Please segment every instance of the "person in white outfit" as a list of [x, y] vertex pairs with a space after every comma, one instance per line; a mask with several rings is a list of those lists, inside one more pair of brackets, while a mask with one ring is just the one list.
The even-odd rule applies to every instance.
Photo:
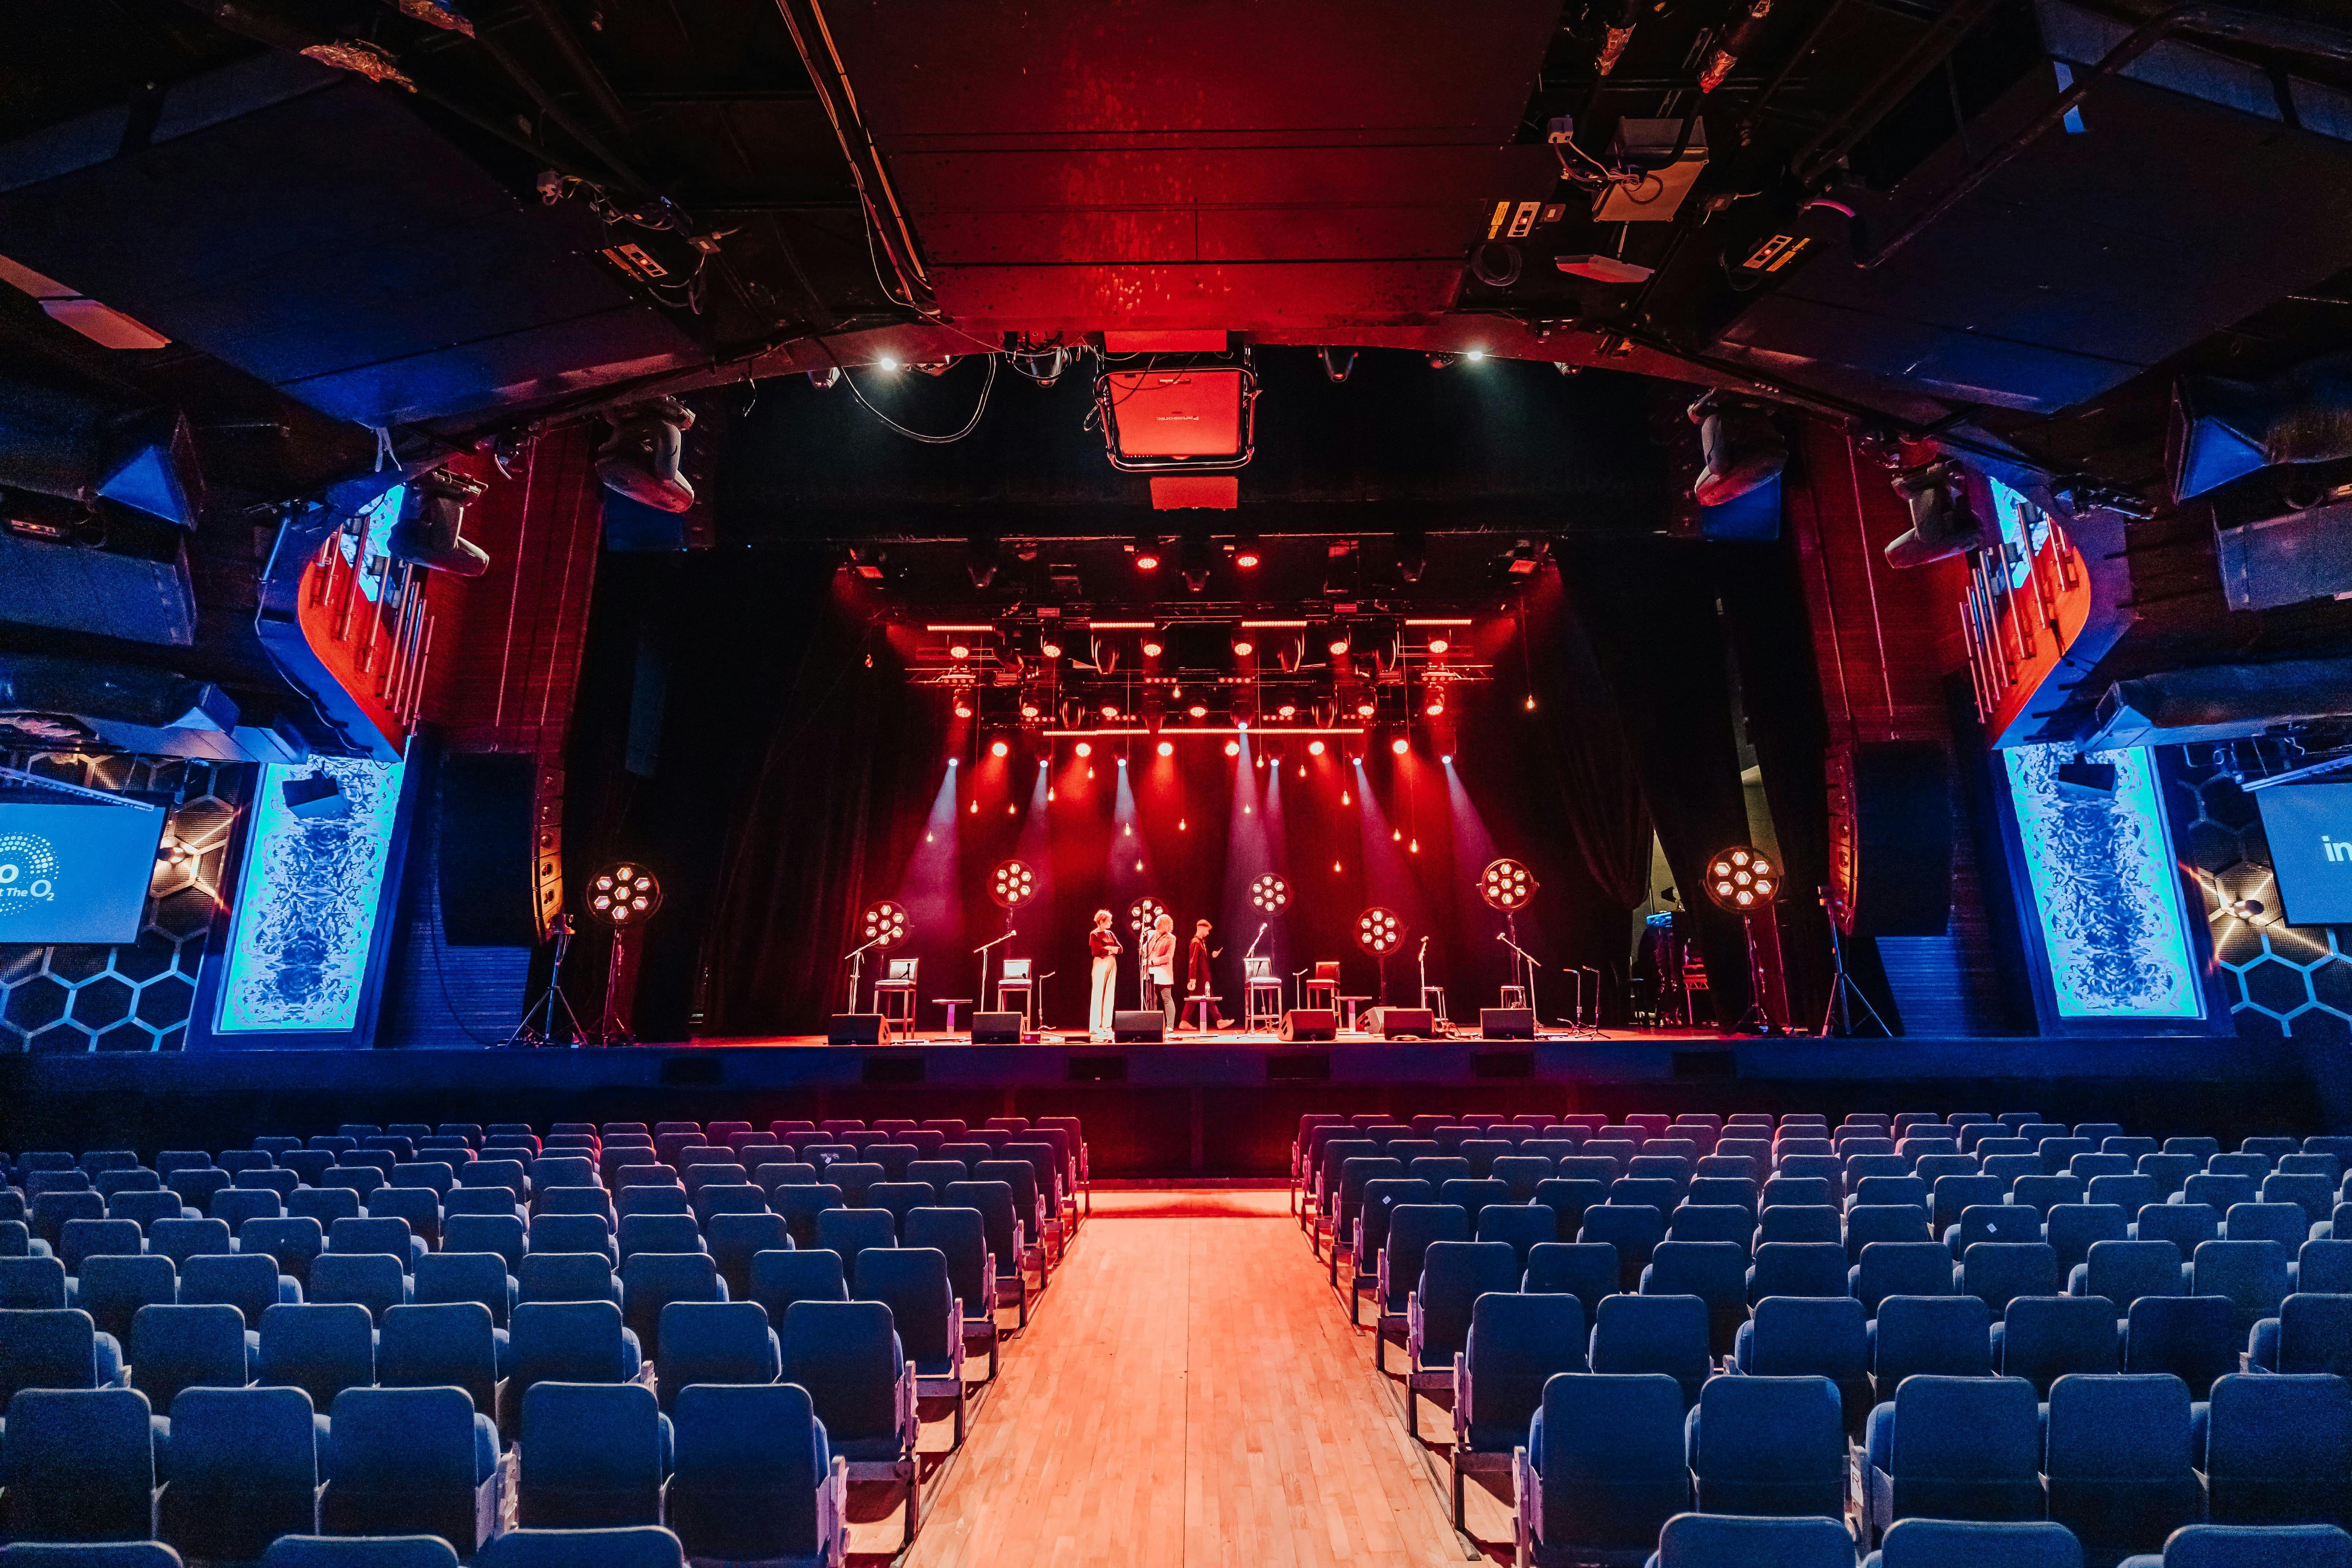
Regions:
[[1091, 963], [1090, 976], [1089, 1030], [1093, 1040], [1112, 1039], [1118, 960], [1121, 948], [1112, 931], [1113, 915], [1109, 910], [1097, 910], [1088, 938]]
[[1171, 914], [1160, 914], [1151, 931], [1145, 954], [1149, 997], [1146, 1005], [1160, 1009], [1163, 1016], [1163, 1033], [1172, 1035], [1176, 1026], [1179, 1001], [1174, 980], [1176, 942]]

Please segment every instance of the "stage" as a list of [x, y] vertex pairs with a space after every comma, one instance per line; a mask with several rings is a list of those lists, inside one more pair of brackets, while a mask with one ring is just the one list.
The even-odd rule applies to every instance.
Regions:
[[234, 1148], [264, 1132], [314, 1131], [348, 1121], [749, 1119], [907, 1116], [1079, 1115], [1096, 1173], [1107, 1177], [1280, 1176], [1300, 1115], [1309, 1112], [1764, 1110], [2031, 1110], [2068, 1121], [2114, 1118], [2156, 1129], [2276, 1126], [2291, 1106], [2318, 1131], [2322, 1108], [2297, 1045], [2189, 1037], [1901, 1039], [1762, 1038], [1618, 1032], [1604, 1037], [1288, 1045], [1231, 1032], [1168, 1044], [1102, 1045], [1079, 1039], [1007, 1047], [917, 1037], [886, 1047], [829, 1047], [811, 1036], [600, 1049], [278, 1051], [0, 1058], [0, 1148]]

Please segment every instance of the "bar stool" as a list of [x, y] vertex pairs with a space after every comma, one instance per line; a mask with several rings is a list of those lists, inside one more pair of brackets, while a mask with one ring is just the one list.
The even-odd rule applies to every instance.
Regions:
[[[1218, 1006], [1221, 998], [1210, 994], [1193, 994], [1186, 996], [1183, 1003], [1183, 1016], [1191, 1020], [1202, 1033], [1210, 1032], [1213, 1026], [1212, 1015]], [[1197, 1008], [1198, 1017], [1192, 1016]]]
[[1267, 958], [1252, 958], [1245, 961], [1245, 997], [1244, 1027], [1252, 1030], [1277, 1027], [1283, 1011], [1284, 987], [1280, 978], [1271, 973], [1271, 960]]
[[1033, 960], [1026, 958], [1007, 958], [1003, 962], [997, 991], [997, 1012], [1009, 1011], [1008, 997], [1017, 995], [1025, 1027], [1031, 1026], [1034, 996]]
[[1420, 1004], [1423, 1008], [1431, 1011], [1434, 1021], [1441, 1024], [1450, 1024], [1444, 987], [1439, 985], [1423, 985]]
[[1322, 1009], [1336, 1011], [1338, 1004], [1338, 986], [1340, 982], [1340, 964], [1336, 961], [1322, 961], [1316, 963], [1313, 975], [1302, 981], [1301, 1007], [1312, 1009], [1318, 1005], [1318, 997], [1322, 998], [1319, 1005]]
[[[913, 1030], [919, 957], [887, 959], [885, 976], [876, 981], [874, 986], [874, 1004], [876, 1011], [902, 1030], [909, 1032]], [[893, 998], [898, 1003], [895, 1008], [889, 1004]]]
[[1500, 987], [1499, 1006], [1506, 1009], [1523, 1009], [1527, 1007], [1526, 990], [1524, 986], [1506, 984]]

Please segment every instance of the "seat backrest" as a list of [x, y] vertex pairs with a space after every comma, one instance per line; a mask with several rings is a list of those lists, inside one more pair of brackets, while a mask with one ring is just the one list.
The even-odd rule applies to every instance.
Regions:
[[2005, 1312], [2000, 1370], [2003, 1375], [2025, 1378], [2044, 1397], [2056, 1378], [2072, 1373], [2115, 1373], [2121, 1368], [2121, 1344], [2116, 1303], [2097, 1296], [2025, 1296], [2011, 1300]]
[[1882, 1400], [1891, 1396], [1907, 1378], [1923, 1374], [1953, 1377], [1983, 1377], [1992, 1373], [1990, 1333], [1991, 1311], [1978, 1296], [1965, 1295], [1940, 1297], [1888, 1296], [1876, 1308], [1873, 1370]]
[[70, 1277], [80, 1274], [84, 1259], [99, 1255], [138, 1256], [144, 1250], [144, 1238], [140, 1227], [133, 1220], [76, 1219], [64, 1222], [55, 1251]]
[[2094, 1203], [2057, 1205], [2047, 1212], [2044, 1237], [2056, 1254], [2062, 1271], [2086, 1260], [2089, 1247], [2099, 1241], [2128, 1239], [2130, 1232], [2127, 1212], [2118, 1205]]
[[2204, 1398], [2215, 1377], [2235, 1371], [2247, 1342], [2247, 1331], [2238, 1327], [2235, 1304], [2224, 1296], [2150, 1296], [2137, 1300], [2126, 1312], [2126, 1370], [2132, 1373], [2168, 1373], [2183, 1380], [2192, 1400]]
[[617, 1245], [625, 1273], [629, 1259], [640, 1253], [669, 1254], [698, 1253], [705, 1250], [700, 1230], [690, 1214], [636, 1214], [621, 1219]]
[[726, 1294], [714, 1260], [705, 1252], [686, 1253], [640, 1252], [626, 1258], [622, 1266], [624, 1323], [636, 1334], [647, 1357], [657, 1356], [661, 1310], [671, 1301], [719, 1301]]
[[602, 1253], [530, 1253], [525, 1256], [517, 1273], [519, 1303], [604, 1301], [620, 1307], [620, 1288], [608, 1258]]
[[835, 1444], [889, 1439], [896, 1432], [896, 1388], [901, 1370], [901, 1352], [887, 1306], [873, 1301], [827, 1302], [803, 1299], [788, 1307], [780, 1333], [783, 1380], [807, 1389], [816, 1412]]
[[509, 1278], [503, 1258], [494, 1253], [444, 1252], [429, 1254], [418, 1261], [414, 1279], [413, 1302], [422, 1305], [470, 1302], [483, 1306], [497, 1325], [503, 1326], [509, 1311]]
[[1885, 1568], [1981, 1568], [1988, 1563], [1999, 1563], [2003, 1568], [2084, 1568], [2083, 1549], [2073, 1534], [2062, 1525], [2039, 1521], [1956, 1521], [1913, 1518], [1897, 1521], [1885, 1532], [1881, 1554]]
[[1453, 1355], [1462, 1349], [1470, 1326], [1475, 1300], [1485, 1291], [1516, 1291], [1522, 1273], [1518, 1255], [1508, 1243], [1500, 1242], [1445, 1240], [1430, 1242], [1423, 1252], [1420, 1278], [1415, 1290], [1419, 1300], [1423, 1364], [1450, 1366]]
[[406, 1220], [396, 1217], [371, 1217], [337, 1219], [327, 1230], [327, 1249], [330, 1254], [353, 1255], [374, 1254], [394, 1258], [405, 1274], [412, 1258], [412, 1230]]
[[2137, 1216], [2142, 1208], [2163, 1200], [2154, 1178], [2141, 1173], [2096, 1175], [2090, 1179], [2086, 1191], [2087, 1201], [2095, 1205], [2113, 1205], [2122, 1208], [2127, 1216]]
[[1961, 1290], [1979, 1298], [1996, 1313], [2004, 1310], [2011, 1300], [2021, 1295], [2053, 1295], [2059, 1292], [2062, 1283], [2055, 1249], [2044, 1242], [1975, 1242], [1963, 1249]]
[[664, 1458], [658, 1406], [652, 1390], [640, 1384], [580, 1384], [543, 1381], [531, 1385], [521, 1401], [521, 1451], [519, 1468], [520, 1521], [528, 1527], [574, 1529], [657, 1522]]
[[2233, 1205], [2224, 1215], [2223, 1238], [2231, 1241], [2268, 1239], [2279, 1243], [2292, 1258], [2306, 1239], [2311, 1223], [2300, 1204], [2255, 1202]]
[[93, 1389], [99, 1383], [94, 1324], [87, 1312], [64, 1307], [61, 1275], [57, 1307], [42, 1309], [0, 1308], [0, 1409], [22, 1389]]
[[1702, 1391], [1691, 1456], [1699, 1508], [1710, 1513], [1761, 1515], [1835, 1515], [1843, 1512], [1846, 1476], [1846, 1441], [1842, 1401], [1836, 1384], [1826, 1376], [1749, 1376], [1711, 1378]]
[[27, 1388], [13, 1394], [4, 1409], [7, 1435], [0, 1488], [5, 1488], [9, 1533], [16, 1541], [139, 1541], [152, 1535], [155, 1472], [150, 1403], [139, 1391], [116, 1388], [71, 1390]]
[[1603, 1299], [1596, 1315], [1590, 1355], [1594, 1373], [1662, 1373], [1680, 1382], [1687, 1401], [1695, 1399], [1707, 1373], [1712, 1351], [1706, 1301], [1693, 1295], [1619, 1295]]
[[2217, 1379], [2210, 1389], [2204, 1458], [2210, 1495], [2210, 1519], [2218, 1523], [2264, 1525], [2344, 1522], [2352, 1498], [2352, 1386], [2337, 1374], [2230, 1375]]
[[142, 1305], [176, 1303], [179, 1283], [171, 1259], [162, 1257], [103, 1255], [85, 1259], [79, 1279], [78, 1305], [91, 1317], [99, 1331], [121, 1338], [127, 1335], [132, 1316]]
[[852, 1262], [854, 1297], [862, 1300], [878, 1300], [890, 1307], [905, 1355], [924, 1369], [948, 1361], [963, 1326], [954, 1309], [945, 1254], [925, 1247], [869, 1247], [856, 1254]]
[[1998, 1205], [2003, 1201], [2007, 1185], [1998, 1177], [1987, 1174], [1939, 1176], [1933, 1187], [1932, 1221], [1937, 1234], [1959, 1223], [1964, 1209], [1978, 1205]]
[[2042, 1512], [2041, 1418], [2034, 1389], [2020, 1378], [1932, 1375], [1907, 1377], [1895, 1391], [1889, 1463], [1895, 1488], [1895, 1508], [1898, 1514], [1963, 1518], [2039, 1518]]
[[2251, 1329], [2257, 1320], [2275, 1314], [2289, 1288], [2288, 1264], [2290, 1254], [2280, 1243], [2272, 1240], [2237, 1241], [2224, 1239], [2200, 1243], [2191, 1255], [2191, 1293], [2200, 1296], [2226, 1296], [2231, 1300], [2241, 1333]]
[[618, 1262], [618, 1250], [607, 1222], [598, 1215], [541, 1213], [531, 1216], [529, 1232], [530, 1252], [541, 1254], [596, 1254], [605, 1258], [608, 1267]]
[[1500, 1242], [1512, 1247], [1519, 1270], [1524, 1270], [1527, 1255], [1534, 1245], [1557, 1242], [1558, 1231], [1556, 1216], [1549, 1207], [1530, 1205], [1490, 1204], [1481, 1210], [1474, 1235], [1479, 1242]]
[[1672, 1242], [1724, 1242], [1737, 1245], [1744, 1254], [1752, 1247], [1756, 1222], [1751, 1209], [1734, 1205], [1706, 1205], [1687, 1200], [1671, 1212], [1665, 1240]]
[[1465, 1349], [1470, 1382], [1467, 1415], [1471, 1447], [1480, 1451], [1498, 1451], [1525, 1440], [1528, 1422], [1539, 1406], [1543, 1387], [1550, 1375], [1586, 1370], [1586, 1318], [1581, 1302], [1574, 1294], [1493, 1292], [1475, 1299]]
[[226, 1305], [149, 1305], [138, 1309], [125, 1349], [133, 1387], [145, 1394], [158, 1415], [169, 1415], [178, 1393], [189, 1386], [243, 1387], [247, 1381], [243, 1315]]
[[2089, 1555], [2100, 1560], [2160, 1546], [2174, 1527], [2198, 1521], [2203, 1513], [2203, 1491], [2193, 1470], [2190, 1401], [2180, 1379], [2167, 1375], [2107, 1373], [2063, 1375], [2048, 1395], [2044, 1463], [2050, 1515], [2085, 1541]]
[[1910, 1242], [1874, 1242], [1864, 1246], [1854, 1276], [1853, 1291], [1870, 1315], [1876, 1316], [1884, 1301], [1894, 1297], [1939, 1297], [1956, 1294], [1950, 1254], [1939, 1242], [1914, 1241]]
[[206, 1254], [229, 1256], [234, 1250], [231, 1235], [225, 1222], [210, 1218], [197, 1219], [178, 1218], [159, 1220], [150, 1228], [148, 1243], [151, 1253], [170, 1258], [177, 1266], [191, 1257]]
[[831, 1249], [808, 1248], [761, 1252], [753, 1258], [750, 1273], [750, 1299], [764, 1308], [772, 1325], [781, 1323], [791, 1306], [799, 1300], [845, 1301], [849, 1299], [843, 1257]]
[[2178, 1296], [2185, 1291], [2179, 1250], [2169, 1242], [2148, 1240], [2103, 1240], [2092, 1242], [2086, 1255], [2087, 1295], [2109, 1299], [2119, 1311], [2127, 1314], [2133, 1302], [2145, 1296]]
[[1756, 1240], [1759, 1247], [1770, 1243], [1830, 1243], [1843, 1251], [1843, 1227], [1839, 1209], [1826, 1203], [1818, 1205], [1769, 1204], [1762, 1209]]
[[1690, 1489], [1683, 1436], [1685, 1399], [1677, 1380], [1664, 1374], [1559, 1375], [1548, 1380], [1542, 1394], [1542, 1451], [1529, 1454], [1542, 1479], [1539, 1538], [1556, 1552], [1576, 1548], [1637, 1554], [1653, 1547], [1665, 1521], [1689, 1507]]
[[2206, 1204], [2223, 1215], [2233, 1205], [2255, 1201], [2259, 1195], [2258, 1179], [2251, 1174], [2217, 1173], [2207, 1171], [2189, 1176], [2182, 1184], [2182, 1194], [2185, 1202]]
[[1814, 1375], [1846, 1380], [1864, 1377], [1870, 1368], [1867, 1327], [1861, 1301], [1849, 1298], [1771, 1296], [1756, 1303], [1746, 1371], [1754, 1375], [1771, 1377]]
[[[671, 1408], [677, 1457], [666, 1510], [669, 1525], [696, 1557], [732, 1561], [768, 1561], [787, 1557], [815, 1559], [823, 1554], [816, 1494], [824, 1482], [824, 1458], [808, 1392], [792, 1383], [751, 1386], [709, 1381], [680, 1389]], [[743, 1506], [753, 1496], [758, 1506]]]
[[1815, 1242], [1765, 1242], [1759, 1246], [1748, 1282], [1748, 1300], [1754, 1303], [1769, 1297], [1847, 1297], [1850, 1289], [1849, 1268], [1843, 1246], [1834, 1240]]
[[2274, 1370], [2282, 1373], [2352, 1375], [2352, 1295], [2319, 1293], [2315, 1289], [2290, 1294], [2280, 1303], [2277, 1363]]
[[450, 1251], [493, 1253], [501, 1258], [509, 1273], [517, 1273], [528, 1249], [523, 1223], [511, 1213], [498, 1215], [451, 1215], [444, 1220], [443, 1247]]
[[772, 1384], [780, 1369], [779, 1350], [765, 1310], [753, 1301], [715, 1302], [673, 1301], [663, 1309], [656, 1385], [665, 1411], [674, 1409], [679, 1390], [696, 1384]]
[[2165, 1203], [2147, 1205], [2137, 1215], [2136, 1236], [2140, 1240], [2167, 1240], [2175, 1244], [2186, 1260], [2199, 1244], [2220, 1237], [2221, 1211], [2205, 1203]]
[[1618, 1257], [1614, 1248], [1604, 1241], [1540, 1241], [1527, 1250], [1527, 1273], [1519, 1277], [1519, 1289], [1529, 1295], [1552, 1292], [1573, 1296], [1582, 1306], [1589, 1324], [1605, 1295], [1613, 1295], [1618, 1288]]
[[302, 1388], [317, 1409], [327, 1409], [342, 1388], [372, 1386], [375, 1381], [374, 1329], [366, 1308], [352, 1304], [282, 1303], [271, 1306], [260, 1318], [257, 1383]]
[[280, 1277], [275, 1259], [266, 1253], [255, 1255], [201, 1255], [187, 1259], [180, 1272], [177, 1300], [184, 1305], [228, 1305], [238, 1310], [247, 1327], [257, 1329], [263, 1314], [280, 1299]]
[[727, 1284], [730, 1299], [747, 1300], [751, 1260], [761, 1251], [791, 1249], [793, 1243], [782, 1216], [765, 1211], [755, 1213], [725, 1213], [714, 1215], [705, 1233], [705, 1241], [716, 1266]]

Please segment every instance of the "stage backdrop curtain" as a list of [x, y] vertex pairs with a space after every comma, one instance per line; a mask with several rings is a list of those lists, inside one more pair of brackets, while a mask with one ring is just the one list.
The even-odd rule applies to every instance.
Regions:
[[[1795, 548], [1786, 534], [1770, 543], [1719, 543], [1714, 546], [1716, 579], [1738, 673], [1740, 701], [1781, 855], [1787, 896], [1778, 910], [1782, 963], [1790, 995], [1790, 1026], [1817, 1026], [1822, 1018], [1833, 972], [1825, 915], [1819, 906], [1817, 890], [1828, 881], [1829, 837], [1825, 762], [1830, 737], [1810, 618], [1798, 578]], [[1894, 1032], [1903, 1029], [1874, 938], [1857, 934], [1844, 943], [1847, 971]]]
[[1743, 931], [1738, 920], [1717, 910], [1702, 892], [1706, 858], [1746, 838], [1748, 831], [1734, 737], [1728, 667], [1707, 542], [1657, 538], [1570, 541], [1563, 547], [1562, 574], [1643, 788], [1658, 839], [1685, 905], [1696, 917], [1717, 1017], [1727, 1026], [1745, 1011], [1750, 991]]

